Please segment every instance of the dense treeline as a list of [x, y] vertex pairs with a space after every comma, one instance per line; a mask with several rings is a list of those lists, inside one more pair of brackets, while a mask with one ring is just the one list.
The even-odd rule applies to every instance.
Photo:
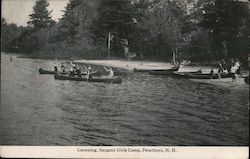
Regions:
[[1, 50], [4, 51], [10, 51], [10, 47], [12, 42], [17, 38], [22, 35], [22, 34], [25, 30], [25, 28], [23, 27], [19, 27], [15, 24], [11, 23], [13, 24], [8, 24], [4, 18], [1, 18]]
[[[51, 11], [46, 10], [49, 4], [46, 0], [36, 0], [36, 4], [33, 8], [33, 12], [30, 16], [30, 20], [26, 28], [16, 26], [12, 24], [8, 24], [2, 19], [2, 44], [3, 48], [13, 52], [24, 52], [33, 56], [48, 57], [65, 57], [104, 58], [110, 55], [113, 57], [123, 57], [127, 55], [126, 50], [131, 54], [136, 54], [137, 58], [141, 58], [165, 60], [170, 60], [175, 53], [179, 59], [195, 61], [211, 61], [223, 58], [238, 57], [243, 60], [248, 56], [249, 50], [249, 38], [250, 18], [249, 3], [232, 0], [201, 0], [195, 1], [189, 0], [70, 0], [66, 7], [62, 18], [57, 23], [51, 19]], [[106, 47], [110, 38], [110, 50]], [[7, 30], [15, 30], [14, 32]]]

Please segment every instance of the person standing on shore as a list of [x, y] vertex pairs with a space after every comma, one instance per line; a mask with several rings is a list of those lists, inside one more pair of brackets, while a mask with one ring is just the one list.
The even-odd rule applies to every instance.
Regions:
[[235, 62], [233, 66], [231, 67], [230, 72], [232, 76], [232, 81], [235, 82], [236, 82], [237, 75], [236, 72], [239, 68], [236, 62]]
[[242, 70], [242, 66], [238, 58], [236, 58], [235, 61], [235, 67], [237, 68], [236, 73], [239, 77], [242, 77], [242, 72], [241, 74]]
[[229, 61], [227, 65], [227, 71], [230, 72], [231, 72], [231, 69], [234, 65], [234, 59], [232, 58], [230, 59], [229, 60]]

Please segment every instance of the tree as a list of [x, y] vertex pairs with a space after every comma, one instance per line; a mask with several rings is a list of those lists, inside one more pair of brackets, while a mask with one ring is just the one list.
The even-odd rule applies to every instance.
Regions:
[[77, 14], [76, 16], [76, 7], [82, 2], [79, 0], [70, 0], [65, 9], [64, 14], [62, 18], [59, 23], [59, 28], [58, 26], [59, 32], [57, 38], [57, 40], [61, 41], [65, 41], [69, 44], [73, 44], [74, 42], [74, 38], [77, 33], [77, 28], [79, 25], [79, 18]]
[[140, 17], [138, 17], [138, 21], [137, 28], [135, 34], [140, 34], [133, 37], [137, 40], [133, 40], [137, 44], [136, 51], [143, 52], [145, 57], [153, 57], [166, 60], [172, 57], [173, 52], [178, 52], [180, 44], [182, 41], [182, 20], [184, 16], [185, 12], [185, 8], [180, 1], [160, 0], [150, 1], [150, 3], [141, 0], [139, 4], [135, 3], [138, 7], [139, 13]]
[[[211, 47], [214, 55], [218, 58], [224, 58], [242, 56], [242, 49], [246, 51], [245, 54], [247, 53], [246, 48], [242, 48], [242, 43], [244, 43], [243, 39], [246, 39], [245, 35], [243, 35], [243, 32], [247, 33], [247, 29], [249, 34], [249, 29], [250, 28], [246, 29], [247, 25], [247, 21], [249, 21], [249, 7], [248, 3], [241, 2], [233, 0], [213, 0], [209, 2], [206, 2], [203, 8], [203, 18], [200, 23], [200, 26], [209, 30], [209, 38]], [[247, 37], [248, 41], [249, 41], [249, 36]]]
[[93, 35], [92, 37], [96, 44], [102, 43], [106, 43], [107, 38], [109, 33], [111, 33], [113, 38], [112, 45], [111, 49], [114, 51], [114, 56], [122, 56], [122, 42], [121, 44], [122, 39], [126, 39], [130, 40], [131, 38], [132, 33], [134, 30], [134, 25], [132, 17], [133, 19], [135, 12], [135, 11], [130, 1], [126, 0], [102, 0], [99, 5], [98, 12], [98, 17], [93, 22], [91, 29]]
[[49, 6], [49, 2], [48, 4], [47, 0], [36, 0], [35, 4], [33, 8], [33, 13], [29, 15], [31, 20], [31, 21], [28, 22], [28, 24], [32, 24], [35, 30], [44, 29], [44, 28], [48, 28], [55, 24], [55, 20], [54, 22], [51, 18], [51, 12], [53, 11], [48, 11], [47, 7]]
[[70, 0], [65, 9], [63, 17], [60, 20], [58, 24], [58, 30], [57, 34], [54, 38], [55, 40], [60, 42], [64, 42], [72, 46], [81, 44], [84, 40], [85, 43], [87, 38], [89, 42], [89, 36], [90, 38], [89, 32], [89, 28], [94, 18], [97, 11], [96, 10], [97, 1], [95, 0], [90, 1], [88, 0]]
[[47, 8], [49, 5], [47, 1], [48, 0], [36, 0], [35, 4], [33, 7], [33, 13], [29, 15], [30, 17], [30, 21], [28, 22], [29, 26], [25, 28], [25, 29], [20, 37], [18, 37], [12, 41], [12, 49], [13, 49], [19, 52], [32, 53], [35, 51], [38, 51], [48, 44], [48, 36], [49, 30], [55, 23], [55, 21], [51, 19], [51, 15], [50, 15], [52, 11], [48, 11]]
[[11, 23], [13, 24], [8, 24], [4, 18], [1, 18], [1, 50], [6, 51], [11, 51], [12, 45], [12, 41], [19, 37], [23, 32], [24, 31], [24, 27], [19, 27], [15, 24]]

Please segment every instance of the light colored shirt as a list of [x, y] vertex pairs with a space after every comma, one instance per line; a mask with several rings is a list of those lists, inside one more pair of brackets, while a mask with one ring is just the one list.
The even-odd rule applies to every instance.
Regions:
[[235, 67], [239, 68], [240, 67], [240, 63], [239, 62], [235, 62]]
[[232, 66], [230, 70], [231, 73], [236, 73], [236, 72], [238, 68], [236, 65], [234, 66]]
[[114, 76], [114, 71], [111, 69], [110, 68], [109, 76], [112, 77]]

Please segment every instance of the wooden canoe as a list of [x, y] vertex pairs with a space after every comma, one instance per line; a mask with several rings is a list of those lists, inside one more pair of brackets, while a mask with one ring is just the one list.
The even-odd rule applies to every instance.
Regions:
[[134, 72], [147, 72], [152, 74], [161, 72], [170, 73], [168, 72], [178, 71], [179, 69], [179, 67], [173, 67], [169, 69], [140, 69], [134, 68]]
[[[172, 69], [164, 70], [155, 70], [149, 71], [149, 74], [152, 75], [163, 75], [168, 76], [169, 75], [173, 75], [173, 74], [176, 70], [177, 72], [179, 68], [170, 68]], [[200, 69], [199, 71], [191, 72], [194, 73], [201, 73]]]
[[[39, 68], [39, 73], [42, 74], [54, 74], [57, 72], [50, 70], [46, 70], [42, 68]], [[98, 71], [94, 71], [96, 72], [92, 72], [91, 75], [98, 76], [102, 74]], [[60, 72], [58, 73], [66, 75], [70, 73], [71, 72], [67, 71], [65, 72]], [[82, 72], [82, 75], [86, 75], [86, 72]], [[77, 75], [76, 71], [75, 74], [76, 75]]]
[[215, 72], [213, 75], [209, 74], [198, 73], [184, 72], [175, 72], [173, 73], [174, 77], [181, 78], [196, 79], [211, 79], [226, 78], [232, 77], [232, 74], [226, 73], [216, 74]]
[[[88, 79], [88, 82], [96, 82], [111, 83], [122, 83], [122, 79], [120, 77], [116, 77], [100, 76], [92, 76], [92, 77]], [[57, 73], [54, 74], [54, 78], [57, 80], [65, 80], [80, 81], [87, 81], [87, 79], [86, 76], [81, 77], [73, 76], [64, 75], [57, 72]]]
[[44, 70], [43, 68], [39, 68], [39, 73], [42, 74], [55, 74], [55, 71], [49, 70]]

